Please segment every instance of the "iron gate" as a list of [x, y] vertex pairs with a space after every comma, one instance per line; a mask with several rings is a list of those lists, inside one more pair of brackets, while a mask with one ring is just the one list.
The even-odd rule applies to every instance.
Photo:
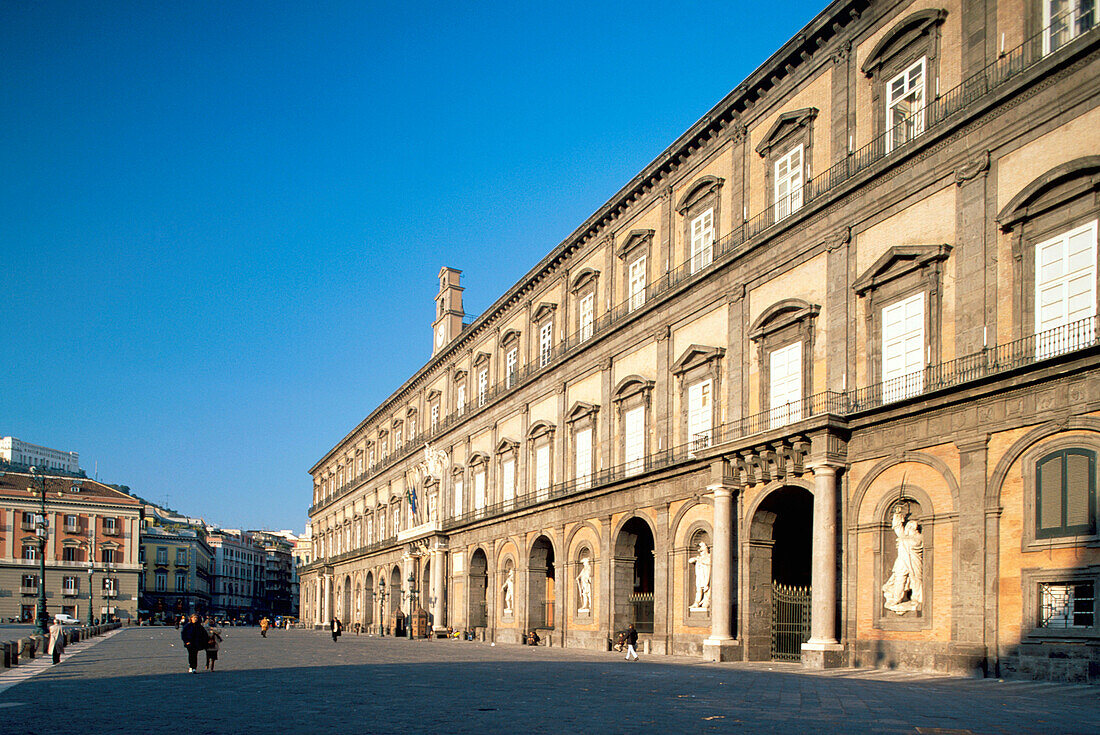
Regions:
[[771, 656], [773, 660], [790, 661], [801, 661], [801, 645], [810, 638], [811, 595], [809, 587], [797, 587], [773, 582]]

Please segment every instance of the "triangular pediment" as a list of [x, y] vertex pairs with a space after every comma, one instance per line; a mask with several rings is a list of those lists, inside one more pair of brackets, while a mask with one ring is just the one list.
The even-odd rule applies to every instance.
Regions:
[[811, 107], [781, 113], [766, 133], [756, 148], [757, 153], [764, 157], [771, 148], [780, 143], [791, 134], [803, 127], [810, 124], [817, 117], [818, 109]]
[[581, 401], [576, 401], [566, 415], [566, 422], [572, 422], [584, 418], [599, 411], [599, 405]]
[[653, 229], [635, 229], [630, 232], [617, 250], [616, 255], [621, 259], [625, 258], [636, 248], [642, 246], [651, 240], [655, 232]]
[[538, 323], [549, 317], [556, 310], [557, 306], [556, 304], [548, 302], [543, 302], [537, 307], [532, 316], [533, 322]]
[[707, 346], [695, 344], [690, 344], [671, 367], [672, 374], [680, 374], [692, 368], [710, 361], [721, 358], [725, 352], [724, 348]]
[[489, 362], [490, 354], [486, 352], [479, 352], [473, 363], [476, 367]]
[[506, 437], [499, 440], [495, 449], [495, 454], [504, 454], [509, 452], [513, 452], [518, 448], [519, 443]]
[[853, 284], [853, 290], [860, 296], [896, 278], [933, 262], [945, 260], [951, 252], [951, 246], [946, 244], [937, 245], [916, 245], [892, 247], [880, 256]]

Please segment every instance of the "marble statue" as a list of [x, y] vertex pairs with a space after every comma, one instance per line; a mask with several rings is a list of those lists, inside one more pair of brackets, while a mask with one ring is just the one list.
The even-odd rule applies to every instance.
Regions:
[[898, 504], [893, 509], [891, 526], [896, 537], [897, 552], [890, 576], [882, 588], [886, 608], [900, 614], [920, 609], [923, 597], [923, 539], [921, 531], [916, 521], [911, 519], [909, 513]]
[[710, 550], [705, 542], [700, 542], [698, 546], [698, 554], [688, 560], [695, 568], [695, 599], [689, 608], [693, 610], [709, 610], [710, 602], [711, 568], [712, 563]]
[[591, 589], [592, 585], [591, 568], [590, 558], [586, 556], [581, 559], [581, 569], [577, 576], [579, 612], [588, 612], [591, 608]]
[[425, 458], [423, 464], [424, 476], [429, 479], [433, 479], [441, 482], [449, 463], [448, 457], [445, 451], [432, 449], [430, 444], [425, 443], [424, 454]]
[[505, 613], [511, 613], [513, 609], [514, 599], [514, 569], [509, 569], [505, 580], [502, 587], [503, 595], [503, 609]]

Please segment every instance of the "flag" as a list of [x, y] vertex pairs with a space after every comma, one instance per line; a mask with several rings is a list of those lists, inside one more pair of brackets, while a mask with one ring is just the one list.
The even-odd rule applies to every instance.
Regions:
[[413, 485], [407, 483], [406, 488], [406, 498], [412, 510], [414, 517], [417, 513], [417, 506], [415, 489]]

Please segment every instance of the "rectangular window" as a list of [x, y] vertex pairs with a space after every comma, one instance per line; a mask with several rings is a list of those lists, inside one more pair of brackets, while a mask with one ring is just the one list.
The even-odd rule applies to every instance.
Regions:
[[62, 557], [63, 561], [80, 561], [77, 547], [64, 547], [62, 550]]
[[483, 406], [487, 400], [488, 382], [488, 373], [487, 368], [482, 368], [478, 374], [478, 403], [479, 407]]
[[456, 477], [454, 481], [454, 513], [456, 517], [462, 515], [464, 507], [463, 504], [463, 481], [461, 477]]
[[580, 339], [583, 340], [589, 339], [592, 335], [594, 330], [594, 294], [590, 293], [583, 296], [579, 303], [580, 331]]
[[709, 209], [691, 221], [691, 270], [693, 274], [712, 263], [713, 254], [714, 230], [713, 219], [713, 209]]
[[1036, 246], [1035, 282], [1036, 350], [1037, 357], [1044, 358], [1081, 348], [1092, 343], [1096, 297], [1097, 221], [1093, 220]]
[[77, 533], [79, 530], [79, 520], [77, 515], [65, 515], [65, 530], [69, 533]]
[[507, 387], [511, 389], [515, 384], [517, 361], [517, 348], [511, 348], [506, 355], [506, 375]]
[[511, 502], [515, 496], [515, 462], [514, 458], [509, 457], [502, 462], [502, 497], [505, 502]]
[[712, 380], [706, 379], [690, 386], [688, 390], [688, 436], [693, 451], [701, 450], [710, 446], [711, 440], [712, 418]]
[[544, 496], [546, 491], [549, 489], [551, 481], [550, 464], [550, 446], [549, 441], [546, 441], [535, 449], [535, 488], [540, 498]]
[[456, 406], [456, 410], [461, 413], [464, 409], [466, 401], [466, 387], [464, 384], [460, 384], [457, 388]]
[[375, 463], [375, 451], [372, 446], [369, 451], [368, 458], [368, 462], [369, 466], [373, 467]]
[[632, 311], [637, 309], [644, 305], [646, 298], [646, 257], [642, 256], [630, 264], [628, 276], [629, 298], [629, 309]]
[[474, 500], [475, 510], [483, 510], [486, 504], [486, 473], [484, 469], [479, 469], [474, 476]]
[[802, 342], [795, 342], [770, 353], [769, 360], [770, 398], [769, 397], [770, 426], [775, 427], [801, 420], [802, 384]]
[[186, 575], [183, 573], [177, 573], [175, 576], [175, 592], [184, 592], [186, 589]]
[[397, 428], [394, 432], [394, 438], [395, 436], [394, 445], [395, 449], [399, 448], [402, 444], [403, 432], [401, 428]]
[[183, 548], [177, 549], [176, 560], [176, 565], [181, 566], [186, 566], [188, 563], [188, 550]]
[[104, 591], [110, 593], [117, 592], [117, 579], [109, 577], [104, 577], [102, 586]]
[[1042, 538], [1079, 535], [1089, 535], [1095, 533], [1096, 453], [1083, 449], [1066, 449], [1043, 457], [1036, 465], [1037, 510], [1036, 523], [1036, 536]]
[[439, 408], [438, 404], [436, 404], [431, 406], [430, 413], [430, 417], [431, 429], [434, 433], [437, 430], [439, 421]]
[[382, 461], [385, 461], [388, 453], [388, 439], [382, 439], [380, 446], [380, 454]]
[[38, 583], [38, 579], [37, 575], [22, 575], [21, 592], [26, 593], [37, 593]]
[[1096, 21], [1095, 0], [1043, 0], [1043, 53], [1048, 54], [1060, 48], [1073, 39], [1092, 28]]
[[639, 406], [628, 410], [624, 414], [624, 427], [625, 471], [627, 475], [634, 475], [644, 470], [644, 458], [645, 444], [644, 440], [645, 418], [645, 406]]
[[888, 152], [921, 134], [924, 130], [925, 78], [926, 61], [924, 56], [887, 83], [886, 140], [886, 151]]
[[360, 475], [364, 470], [364, 459], [362, 455], [358, 456], [357, 470]]
[[158, 592], [162, 592], [166, 591], [166, 581], [167, 577], [166, 573], [160, 572], [155, 573], [155, 590]]
[[23, 547], [22, 559], [31, 560], [37, 559], [38, 555], [38, 548], [36, 545], [26, 544]]
[[576, 476], [578, 487], [586, 488], [591, 485], [592, 465], [592, 428], [585, 428], [576, 432], [574, 440], [575, 446], [575, 454]]
[[162, 565], [166, 565], [168, 561], [168, 552], [167, 548], [162, 547], [158, 547], [156, 555], [156, 563]]
[[62, 593], [66, 595], [73, 595], [77, 594], [77, 581], [76, 577], [71, 576], [63, 577]]
[[22, 514], [22, 522], [21, 526], [22, 530], [35, 530], [35, 514], [24, 511]]
[[798, 210], [802, 204], [803, 170], [803, 147], [801, 143], [788, 153], [778, 159], [775, 163], [775, 220], [779, 220]]
[[882, 361], [883, 401], [894, 401], [918, 394], [923, 390], [923, 369], [925, 365], [925, 336], [924, 332], [925, 314], [925, 294], [921, 292], [883, 308], [882, 314]]
[[408, 423], [410, 442], [416, 435], [417, 422], [415, 416], [410, 416], [408, 419]]
[[552, 344], [553, 322], [548, 320], [540, 329], [540, 367], [544, 367], [550, 362], [552, 355]]
[[102, 562], [108, 564], [114, 564], [116, 561], [116, 553], [114, 549], [102, 549]]
[[103, 532], [108, 535], [117, 535], [117, 522], [115, 517], [106, 517], [102, 519], [103, 528]]
[[1079, 582], [1075, 583], [1040, 583], [1040, 604], [1039, 627], [1053, 629], [1092, 628], [1095, 624], [1095, 591], [1093, 582]]

